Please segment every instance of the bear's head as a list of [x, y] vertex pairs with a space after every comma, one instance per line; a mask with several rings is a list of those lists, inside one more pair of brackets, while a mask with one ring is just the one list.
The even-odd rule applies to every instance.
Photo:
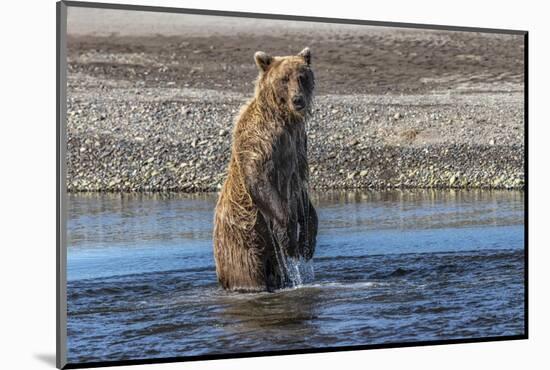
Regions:
[[291, 56], [271, 56], [263, 52], [259, 51], [255, 53], [255, 61], [260, 73], [256, 85], [256, 95], [263, 105], [266, 105], [294, 118], [303, 119], [306, 115], [310, 113], [313, 97], [313, 91], [315, 83], [314, 76], [311, 66], [311, 53], [309, 48], [304, 48], [299, 54]]

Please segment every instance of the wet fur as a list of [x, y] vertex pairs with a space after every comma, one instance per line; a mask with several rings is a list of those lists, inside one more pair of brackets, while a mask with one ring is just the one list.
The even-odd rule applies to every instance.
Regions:
[[[308, 184], [307, 141], [305, 123], [311, 111], [314, 83], [314, 77], [310, 67], [311, 56], [308, 49], [304, 49], [299, 55], [286, 57], [271, 57], [261, 52], [256, 53], [255, 59], [260, 71], [256, 84], [255, 95], [241, 110], [234, 127], [231, 157], [227, 177], [224, 183], [216, 206], [214, 224], [214, 253], [218, 280], [225, 289], [249, 291], [273, 290], [287, 286], [289, 277], [285, 273], [282, 256], [276, 252], [281, 249], [285, 255], [296, 258], [311, 259], [314, 253], [317, 230], [317, 216], [308, 196]], [[302, 104], [304, 109], [296, 109]]]

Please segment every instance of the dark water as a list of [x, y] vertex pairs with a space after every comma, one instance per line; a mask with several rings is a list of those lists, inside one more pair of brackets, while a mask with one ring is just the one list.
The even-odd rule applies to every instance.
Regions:
[[250, 294], [226, 293], [217, 286], [211, 244], [212, 218], [216, 195], [71, 195], [69, 204], [68, 297], [68, 362], [82, 362], [338, 346], [524, 334], [524, 251], [523, 192], [414, 191], [410, 192], [323, 193], [313, 196], [321, 224], [313, 265], [315, 277], [301, 287], [272, 293]]

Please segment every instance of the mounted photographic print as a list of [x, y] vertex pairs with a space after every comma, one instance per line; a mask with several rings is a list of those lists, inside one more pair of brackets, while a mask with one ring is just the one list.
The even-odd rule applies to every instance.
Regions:
[[457, 343], [527, 338], [527, 104], [527, 31], [483, 29], [275, 15], [90, 3], [62, 2], [58, 4], [58, 195], [57, 366], [68, 368]]

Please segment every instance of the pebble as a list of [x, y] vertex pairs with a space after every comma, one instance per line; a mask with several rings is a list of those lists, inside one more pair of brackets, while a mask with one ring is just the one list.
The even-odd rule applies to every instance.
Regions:
[[450, 178], [449, 183], [449, 185], [452, 186], [454, 185], [457, 179], [458, 178], [454, 175]]

